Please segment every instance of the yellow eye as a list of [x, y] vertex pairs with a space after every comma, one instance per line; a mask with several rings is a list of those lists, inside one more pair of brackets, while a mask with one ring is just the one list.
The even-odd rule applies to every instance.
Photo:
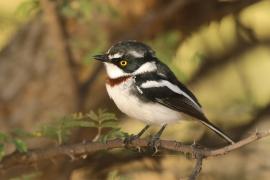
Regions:
[[120, 66], [125, 67], [128, 63], [126, 60], [122, 60], [119, 62]]

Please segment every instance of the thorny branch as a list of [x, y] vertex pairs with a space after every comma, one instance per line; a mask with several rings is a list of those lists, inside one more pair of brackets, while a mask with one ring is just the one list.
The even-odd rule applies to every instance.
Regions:
[[196, 163], [194, 168], [189, 178], [189, 180], [196, 180], [196, 179], [201, 171], [202, 167], [202, 162], [204, 157], [203, 156], [199, 154], [200, 155], [197, 155], [196, 159]]
[[[118, 148], [125, 148], [124, 141], [120, 139], [108, 140], [107, 143], [95, 142], [82, 143], [76, 144], [59, 146], [46, 149], [31, 150], [26, 153], [20, 153], [16, 152], [12, 154], [7, 156], [1, 161], [0, 166], [0, 170], [3, 170], [17, 166], [30, 165], [43, 160], [61, 156], [68, 156], [73, 158], [80, 157], [84, 157], [92, 153], [103, 150], [108, 150]], [[262, 138], [270, 135], [270, 130], [267, 131], [257, 132], [239, 141], [234, 144], [225, 146], [221, 148], [214, 149], [200, 148], [188, 145], [182, 144], [184, 143], [168, 140], [160, 140], [160, 144], [159, 149], [192, 154], [197, 161], [194, 169], [189, 179], [196, 179], [202, 167], [202, 161], [204, 158], [216, 156], [224, 155], [232, 151], [240, 148], [246, 145]], [[130, 144], [129, 148], [144, 148], [148, 146], [148, 139], [136, 139]]]

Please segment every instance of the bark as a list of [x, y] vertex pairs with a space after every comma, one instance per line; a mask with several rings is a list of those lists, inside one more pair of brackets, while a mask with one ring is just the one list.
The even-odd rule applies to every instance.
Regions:
[[75, 110], [76, 95], [73, 81], [69, 66], [65, 59], [58, 58], [58, 53], [55, 49], [55, 44], [54, 39], [51, 38], [47, 27], [39, 16], [23, 27], [7, 45], [0, 54], [0, 130], [9, 130], [15, 127], [17, 128], [32, 129], [35, 124], [65, 115]]

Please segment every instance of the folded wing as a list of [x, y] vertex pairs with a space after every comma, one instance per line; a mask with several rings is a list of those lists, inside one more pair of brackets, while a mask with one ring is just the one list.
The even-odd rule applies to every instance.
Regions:
[[208, 120], [202, 111], [201, 107], [194, 95], [183, 85], [179, 86], [179, 83], [175, 84], [165, 78], [165, 76], [161, 76], [157, 74], [144, 74], [142, 78], [141, 76], [136, 77], [136, 88], [143, 98], [153, 102], [158, 103], [176, 111], [184, 113], [197, 119], [203, 124], [212, 130], [227, 141], [232, 144], [234, 143], [223, 131], [218, 128]]

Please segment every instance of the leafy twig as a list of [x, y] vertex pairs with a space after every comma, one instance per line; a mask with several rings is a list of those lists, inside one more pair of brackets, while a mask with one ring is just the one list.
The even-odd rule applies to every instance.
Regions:
[[[124, 148], [126, 147], [122, 139], [113, 139], [115, 140], [110, 140], [105, 143], [99, 142], [93, 142], [74, 144], [70, 145], [66, 145], [45, 149], [34, 150], [30, 150], [25, 153], [20, 153], [16, 152], [3, 158], [0, 164], [0, 170], [8, 169], [12, 167], [32, 164], [47, 159], [52, 159], [56, 157], [63, 156], [81, 157], [98, 151], [119, 148]], [[197, 177], [200, 171], [202, 164], [203, 157], [204, 158], [223, 155], [232, 151], [233, 151], [262, 138], [270, 135], [270, 130], [267, 131], [257, 132], [239, 141], [234, 144], [225, 146], [221, 148], [215, 149], [203, 149], [194, 147], [189, 145], [185, 145], [179, 142], [166, 140], [160, 140], [160, 149], [174, 151], [174, 152], [191, 153], [191, 154], [195, 152], [201, 156], [194, 156], [197, 161], [195, 168], [191, 176]], [[148, 139], [135, 139], [129, 147], [137, 148], [138, 147], [142, 148], [148, 146]]]

